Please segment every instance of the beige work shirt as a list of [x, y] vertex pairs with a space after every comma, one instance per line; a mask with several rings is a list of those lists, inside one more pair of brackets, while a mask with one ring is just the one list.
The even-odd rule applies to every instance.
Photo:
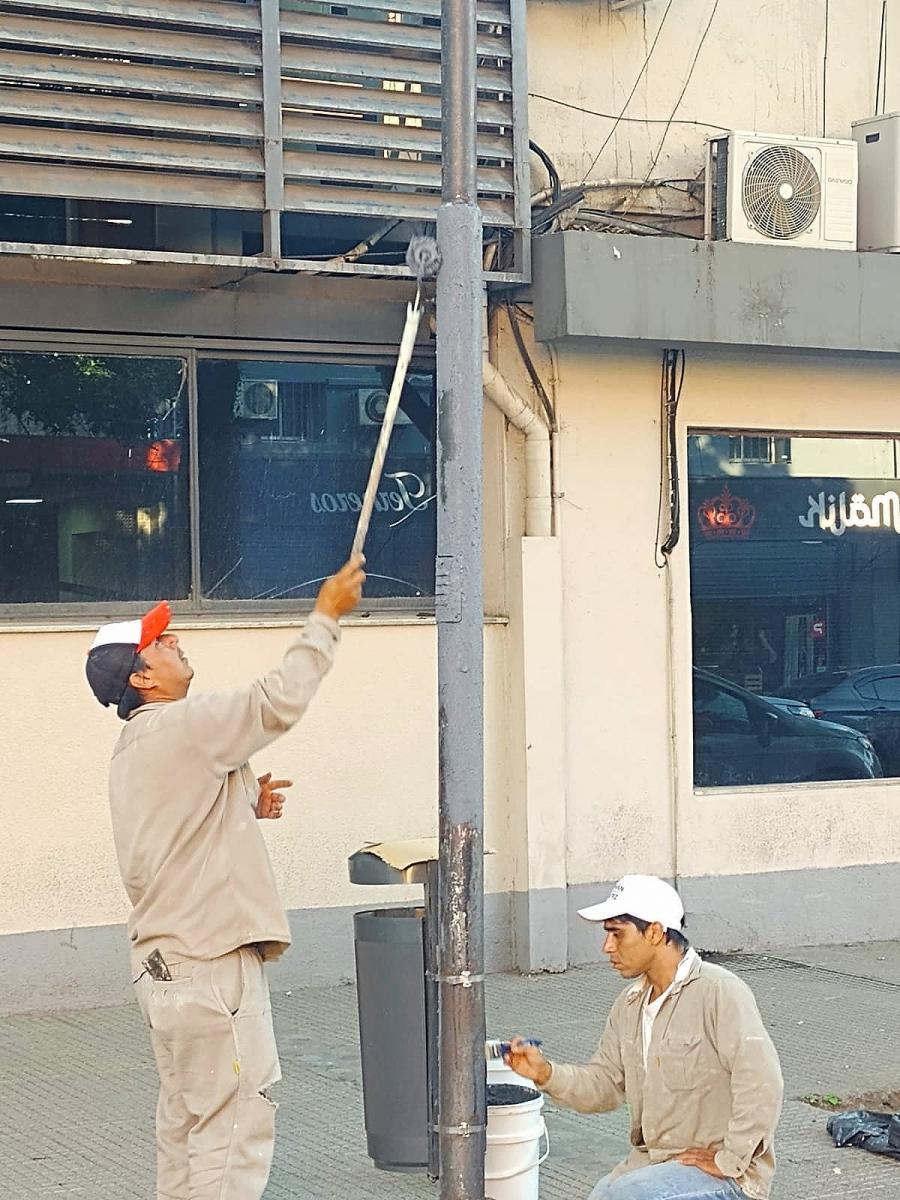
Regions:
[[300, 720], [333, 661], [340, 634], [336, 622], [314, 612], [277, 667], [237, 690], [197, 694], [175, 702], [149, 703], [133, 712], [122, 731], [111, 761], [109, 793], [114, 838], [121, 875], [133, 909], [127, 925], [136, 969], [151, 950], [159, 949], [164, 957], [212, 959], [245, 945], [257, 944], [264, 958], [275, 959], [290, 945], [291, 937], [267, 850], [255, 813], [259, 785], [247, 760]]
[[542, 1090], [563, 1105], [588, 1114], [612, 1111], [626, 1101], [630, 1109], [632, 1152], [613, 1175], [674, 1159], [690, 1148], [714, 1149], [719, 1170], [734, 1180], [751, 1200], [767, 1200], [775, 1168], [773, 1141], [783, 1099], [783, 1083], [777, 1052], [764, 1026], [752, 991], [731, 972], [698, 959], [684, 979], [673, 987], [655, 1020], [646, 1068], [643, 1062], [642, 1030], [643, 1000], [648, 984], [644, 978], [627, 988], [615, 1002], [596, 1053], [587, 1066], [552, 1063], [551, 1078]]

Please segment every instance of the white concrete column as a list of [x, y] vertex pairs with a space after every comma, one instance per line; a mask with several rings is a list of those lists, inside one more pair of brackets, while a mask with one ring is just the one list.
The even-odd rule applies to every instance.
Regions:
[[562, 559], [559, 539], [547, 536], [518, 538], [509, 546], [511, 602], [510, 608], [511, 730], [522, 730], [520, 739], [513, 735], [513, 786], [520, 797], [511, 814], [511, 841], [516, 853], [514, 922], [517, 966], [524, 971], [563, 971], [567, 964], [565, 705], [563, 651]]

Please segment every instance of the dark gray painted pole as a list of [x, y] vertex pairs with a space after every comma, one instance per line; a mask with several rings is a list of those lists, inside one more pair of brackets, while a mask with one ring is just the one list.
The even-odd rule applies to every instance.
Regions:
[[440, 1200], [482, 1200], [484, 1193], [485, 1111], [484, 1019], [483, 806], [482, 380], [482, 228], [476, 188], [476, 0], [442, 0], [442, 200], [436, 229], [443, 262], [437, 284], [438, 499], [437, 621], [438, 637], [440, 901], [439, 988], [440, 1028]]

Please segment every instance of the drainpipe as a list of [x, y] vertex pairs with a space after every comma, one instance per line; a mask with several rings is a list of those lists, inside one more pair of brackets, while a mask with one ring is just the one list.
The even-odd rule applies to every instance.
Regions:
[[[485, 338], [482, 368], [484, 394], [504, 415], [512, 426], [525, 436], [525, 474], [526, 490], [525, 537], [555, 536], [557, 532], [556, 507], [557, 496], [553, 483], [557, 454], [557, 434], [552, 433], [543, 415], [507, 381], [490, 360], [490, 339]], [[437, 326], [433, 316], [430, 323], [433, 332]]]
[[517, 392], [491, 362], [486, 353], [483, 364], [483, 388], [485, 396], [501, 410], [512, 425], [525, 435], [525, 472], [526, 490], [525, 537], [552, 537], [554, 530], [552, 496], [551, 459], [551, 433], [544, 419], [526, 399]]

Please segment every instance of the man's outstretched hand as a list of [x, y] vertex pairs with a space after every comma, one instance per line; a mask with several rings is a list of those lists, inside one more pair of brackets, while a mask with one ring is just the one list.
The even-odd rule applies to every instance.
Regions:
[[273, 780], [271, 771], [258, 779], [259, 790], [256, 813], [258, 819], [278, 819], [282, 816], [285, 797], [280, 789], [292, 787], [292, 781], [288, 779]]
[[552, 1066], [544, 1057], [537, 1047], [527, 1042], [520, 1036], [511, 1038], [509, 1051], [504, 1057], [505, 1064], [518, 1074], [535, 1082], [539, 1087], [543, 1086], [549, 1081], [552, 1071]]
[[366, 578], [364, 570], [365, 557], [358, 555], [349, 560], [336, 574], [325, 580], [318, 594], [315, 610], [333, 619], [337, 620], [353, 611], [359, 604], [362, 594], [362, 588]]
[[728, 1178], [718, 1168], [715, 1161], [715, 1151], [709, 1149], [695, 1148], [689, 1150], [678, 1156], [677, 1161], [684, 1165], [692, 1166], [701, 1170], [716, 1179], [723, 1179]]

